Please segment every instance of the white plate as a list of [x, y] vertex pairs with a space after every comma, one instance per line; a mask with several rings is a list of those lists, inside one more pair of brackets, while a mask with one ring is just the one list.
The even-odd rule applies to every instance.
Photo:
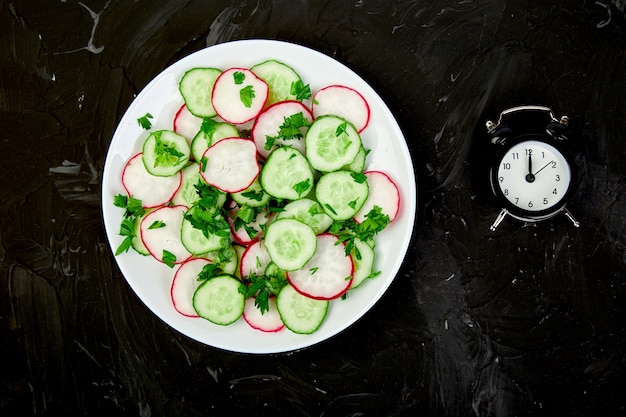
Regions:
[[209, 66], [224, 69], [235, 66], [248, 67], [268, 59], [280, 60], [294, 68], [313, 91], [330, 84], [342, 84], [357, 89], [368, 101], [371, 108], [371, 120], [362, 137], [365, 147], [371, 150], [367, 160], [367, 169], [384, 171], [399, 184], [402, 202], [398, 217], [377, 238], [375, 269], [382, 273], [373, 280], [366, 281], [360, 287], [349, 293], [347, 299], [331, 301], [327, 317], [318, 331], [311, 335], [297, 335], [286, 329], [277, 333], [265, 333], [251, 329], [242, 318], [231, 326], [217, 326], [203, 319], [185, 317], [176, 312], [170, 299], [170, 287], [174, 271], [150, 257], [142, 257], [131, 250], [115, 258], [122, 273], [130, 286], [149, 309], [171, 327], [193, 339], [211, 346], [231, 351], [247, 353], [276, 353], [301, 349], [323, 341], [341, 332], [360, 318], [380, 299], [392, 282], [402, 263], [410, 241], [414, 221], [416, 204], [416, 188], [412, 163], [405, 139], [393, 115], [376, 92], [360, 77], [344, 65], [321, 53], [295, 44], [270, 40], [243, 40], [219, 44], [196, 52], [173, 64], [153, 79], [131, 104], [121, 120], [114, 135], [106, 158], [103, 176], [102, 203], [104, 222], [110, 245], [114, 253], [123, 238], [118, 235], [123, 211], [113, 205], [113, 196], [125, 193], [121, 183], [121, 173], [126, 160], [141, 149], [141, 144], [147, 133], [138, 125], [137, 119], [148, 112], [153, 115], [153, 129], [171, 129], [173, 116], [182, 102], [177, 86], [180, 78], [185, 71], [193, 67]]

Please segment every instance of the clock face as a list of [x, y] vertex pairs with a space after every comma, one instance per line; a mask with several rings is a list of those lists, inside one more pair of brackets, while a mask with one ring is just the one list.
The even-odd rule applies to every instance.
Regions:
[[495, 192], [506, 200], [508, 207], [513, 211], [533, 217], [545, 215], [559, 211], [563, 206], [572, 182], [572, 173], [569, 163], [560, 151], [550, 144], [536, 140], [527, 140], [518, 143], [509, 148], [501, 158], [497, 167], [492, 170], [492, 184]]

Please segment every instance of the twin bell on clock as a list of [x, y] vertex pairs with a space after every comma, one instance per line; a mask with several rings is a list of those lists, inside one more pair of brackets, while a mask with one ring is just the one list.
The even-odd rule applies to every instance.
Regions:
[[545, 220], [564, 213], [577, 228], [579, 224], [565, 206], [575, 188], [574, 168], [567, 154], [569, 135], [569, 120], [567, 116], [556, 119], [551, 109], [543, 106], [518, 106], [506, 110], [501, 113], [497, 122], [488, 121], [485, 126], [495, 149], [489, 172], [491, 189], [501, 207], [501, 211], [490, 228], [493, 232], [507, 216], [526, 222], [535, 222]]

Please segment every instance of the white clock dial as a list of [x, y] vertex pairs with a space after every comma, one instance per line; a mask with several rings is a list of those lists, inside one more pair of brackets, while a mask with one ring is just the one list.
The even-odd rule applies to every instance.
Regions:
[[513, 207], [530, 213], [548, 211], [561, 203], [569, 190], [572, 177], [570, 166], [561, 152], [551, 145], [537, 140], [527, 140], [512, 146], [503, 156], [496, 170], [494, 185]]

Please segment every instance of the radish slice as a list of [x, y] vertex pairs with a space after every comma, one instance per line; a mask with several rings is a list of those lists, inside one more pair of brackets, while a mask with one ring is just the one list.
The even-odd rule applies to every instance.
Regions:
[[246, 248], [241, 257], [240, 266], [240, 277], [247, 277], [253, 274], [258, 275], [263, 275], [267, 267], [270, 263], [271, 259], [264, 245], [262, 240], [256, 240]]
[[254, 298], [249, 298], [246, 300], [243, 314], [244, 320], [254, 329], [266, 332], [277, 332], [283, 329], [284, 325], [276, 306], [276, 297], [271, 297], [268, 301], [269, 309], [262, 314], [260, 310], [255, 304]]
[[145, 168], [142, 158], [142, 153], [139, 153], [129, 159], [122, 173], [122, 183], [128, 195], [141, 200], [143, 208], [152, 208], [161, 206], [169, 202], [180, 188], [182, 181], [182, 174], [179, 172], [172, 176], [162, 177], [151, 175]]
[[318, 235], [317, 249], [312, 258], [300, 269], [287, 272], [288, 280], [297, 292], [308, 297], [319, 300], [329, 300], [337, 298], [344, 294], [351, 285], [354, 266], [351, 257], [345, 255], [345, 245], [341, 244], [336, 236], [329, 234]]
[[190, 258], [193, 255], [187, 251], [181, 241], [181, 228], [184, 214], [189, 208], [182, 205], [177, 206], [164, 206], [146, 215], [142, 221], [140, 227], [141, 238], [144, 244], [152, 256], [156, 259], [164, 263], [171, 264], [179, 264]]
[[172, 301], [175, 309], [181, 314], [190, 317], [199, 317], [193, 306], [193, 296], [195, 291], [202, 281], [198, 280], [198, 276], [204, 267], [212, 262], [204, 258], [194, 258], [182, 263], [178, 268], [173, 279], [170, 292]]
[[215, 82], [212, 95], [212, 101], [214, 109], [219, 116], [226, 121], [233, 124], [243, 124], [255, 118], [263, 108], [268, 98], [269, 90], [268, 84], [248, 69], [242, 68], [230, 68], [222, 73]]
[[374, 206], [380, 207], [382, 213], [388, 215], [391, 222], [395, 219], [399, 211], [400, 205], [400, 196], [398, 188], [388, 175], [379, 171], [368, 171], [364, 173], [367, 177], [367, 182], [369, 186], [369, 194], [367, 200], [353, 218], [360, 223], [365, 220], [365, 215], [369, 213]]
[[370, 117], [370, 108], [368, 103], [364, 97], [357, 91], [349, 87], [341, 85], [331, 85], [318, 90], [313, 97], [313, 116], [316, 118], [322, 115], [332, 114], [343, 118], [351, 122], [360, 134], [368, 125]]
[[176, 114], [173, 123], [173, 130], [180, 135], [186, 138], [191, 145], [192, 138], [193, 139], [200, 129], [203, 119], [199, 117], [194, 115], [190, 112], [184, 103], [179, 109]]
[[202, 157], [204, 161], [200, 174], [207, 183], [225, 192], [238, 192], [245, 189], [250, 186], [259, 173], [260, 169], [256, 157], [256, 146], [251, 140], [240, 138], [227, 138], [216, 143], [206, 150]]
[[[267, 108], [258, 116], [253, 126], [251, 133], [252, 138], [255, 142], [258, 152], [263, 158], [267, 158], [270, 151], [281, 145], [286, 145], [291, 146], [299, 150], [304, 154], [304, 140], [300, 138], [285, 140], [281, 138], [274, 141], [274, 145], [267, 150], [266, 145], [267, 137], [274, 137], [279, 136], [281, 125], [285, 124], [285, 119], [297, 114], [301, 113], [310, 126], [313, 120], [313, 116], [311, 110], [299, 101], [282, 101]], [[299, 128], [303, 138], [306, 132], [306, 128]]]

